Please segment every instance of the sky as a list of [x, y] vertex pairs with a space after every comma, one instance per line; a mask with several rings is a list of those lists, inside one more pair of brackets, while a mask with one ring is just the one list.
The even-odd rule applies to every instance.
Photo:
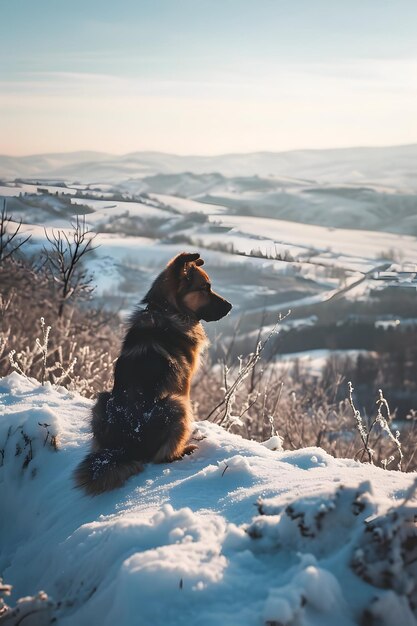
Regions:
[[311, 148], [407, 144], [417, 142], [417, 1], [411, 0], [227, 0], [17, 0], [0, 0], [0, 154], [16, 155], [83, 150], [94, 150], [121, 154], [145, 149], [182, 154], [216, 154], [229, 152], [276, 151]]

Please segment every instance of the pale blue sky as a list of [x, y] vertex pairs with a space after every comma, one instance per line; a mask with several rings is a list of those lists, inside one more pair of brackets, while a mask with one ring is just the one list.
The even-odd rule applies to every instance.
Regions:
[[408, 143], [417, 142], [417, 1], [409, 0], [384, 1], [380, 0], [252, 0], [71, 0], [0, 0], [0, 153], [13, 154], [90, 149], [120, 153], [136, 150], [160, 150], [172, 152], [210, 154], [222, 152]]

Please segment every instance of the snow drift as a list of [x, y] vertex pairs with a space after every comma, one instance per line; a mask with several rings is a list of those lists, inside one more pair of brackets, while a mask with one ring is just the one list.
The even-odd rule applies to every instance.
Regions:
[[332, 458], [319, 448], [277, 452], [277, 440], [264, 445], [243, 439], [207, 422], [195, 424], [199, 450], [190, 457], [168, 465], [150, 465], [119, 490], [91, 499], [73, 487], [72, 471], [86, 453], [89, 439], [88, 413], [92, 402], [64, 389], [36, 383], [14, 373], [0, 381], [0, 477], [1, 499], [0, 524], [0, 573], [14, 591], [7, 603], [13, 607], [21, 596], [32, 596], [1, 616], [0, 624], [16, 624], [29, 605], [33, 609], [23, 624], [48, 624], [52, 618], [61, 626], [149, 625], [242, 626], [268, 625], [351, 626], [358, 623], [417, 625], [413, 609], [417, 601], [416, 582], [417, 536], [414, 521], [413, 490], [415, 475], [383, 470], [350, 460]]

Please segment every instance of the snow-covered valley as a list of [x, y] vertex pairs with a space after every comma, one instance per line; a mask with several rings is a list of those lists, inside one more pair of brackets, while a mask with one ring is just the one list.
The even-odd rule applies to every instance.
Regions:
[[[27, 248], [36, 256], [54, 229], [67, 229], [75, 213], [84, 216], [91, 231], [97, 234], [98, 249], [89, 258], [89, 267], [94, 274], [96, 300], [108, 308], [127, 311], [142, 297], [155, 275], [170, 258], [183, 249], [197, 249], [204, 257], [215, 285], [235, 306], [223, 329], [223, 336], [231, 335], [238, 319], [243, 342], [260, 326], [276, 323], [277, 315], [291, 310], [291, 320], [281, 330], [289, 330], [281, 347], [283, 353], [322, 349], [374, 349], [381, 344], [381, 329], [374, 324], [397, 324], [397, 331], [408, 332], [415, 318], [417, 239], [417, 199], [413, 185], [413, 146], [372, 150], [318, 151], [255, 155], [228, 155], [205, 158], [143, 153], [118, 157], [89, 153], [0, 159], [0, 175], [4, 175], [0, 189], [8, 214], [23, 221], [22, 232], [32, 235]], [[357, 325], [348, 339], [341, 337], [340, 323]], [[357, 335], [366, 327], [366, 342]], [[11, 176], [25, 173], [25, 177], [13, 180]]]

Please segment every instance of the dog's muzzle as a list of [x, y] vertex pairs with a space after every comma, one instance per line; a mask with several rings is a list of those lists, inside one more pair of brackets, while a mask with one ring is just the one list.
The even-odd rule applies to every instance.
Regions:
[[229, 313], [232, 308], [232, 304], [217, 294], [212, 292], [210, 303], [198, 311], [198, 318], [208, 322], [211, 321], [216, 321], [224, 317]]

